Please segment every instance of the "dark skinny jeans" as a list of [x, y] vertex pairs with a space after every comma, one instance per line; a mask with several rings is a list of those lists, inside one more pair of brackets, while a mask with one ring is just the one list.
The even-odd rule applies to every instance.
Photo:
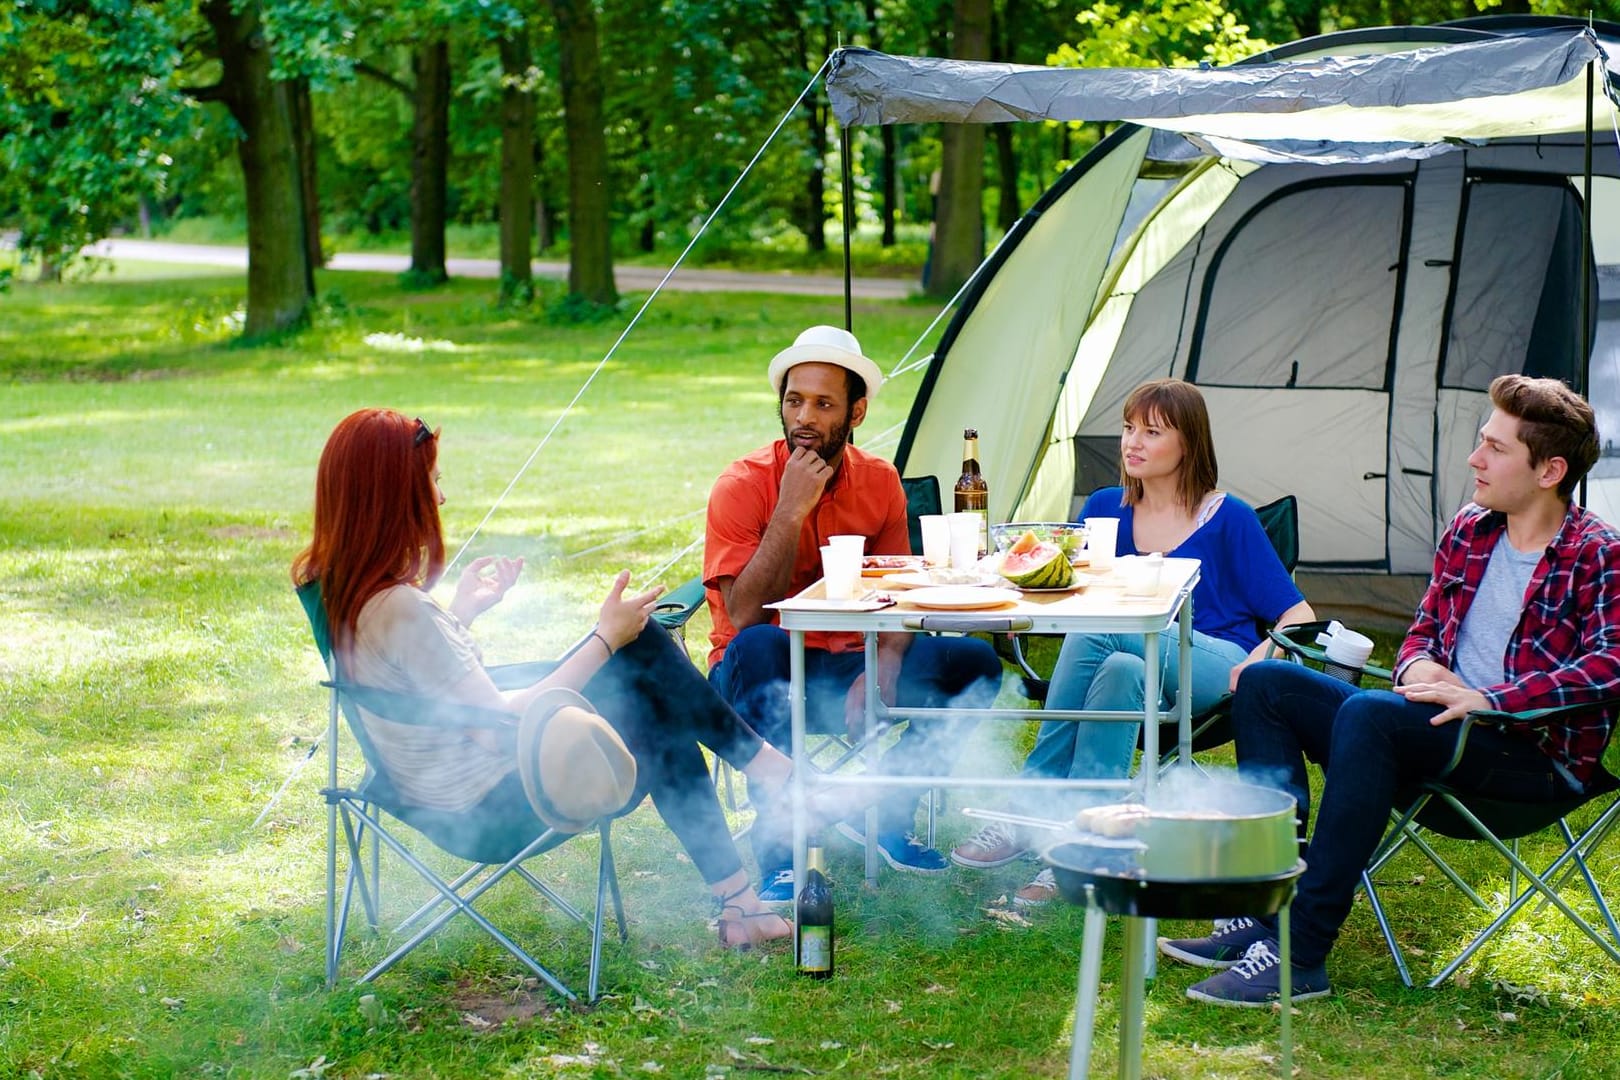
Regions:
[[[699, 743], [739, 770], [749, 764], [765, 743], [717, 694], [660, 625], [650, 622], [637, 638], [622, 648], [591, 678], [581, 692], [622, 738], [637, 762], [637, 794], [630, 805], [638, 804], [642, 793], [650, 795], [658, 812], [692, 860], [705, 882], [712, 885], [743, 869]], [[547, 827], [530, 809], [515, 773], [471, 812], [493, 825], [537, 835]], [[535, 680], [555, 664], [533, 664]], [[599, 642], [587, 641], [583, 648], [602, 648]]]
[[[1362, 690], [1296, 663], [1280, 660], [1257, 663], [1242, 672], [1232, 709], [1239, 771], [1250, 782], [1287, 791], [1299, 804], [1302, 835], [1311, 813], [1306, 760], [1321, 765], [1326, 776], [1315, 828], [1304, 855], [1308, 863], [1291, 910], [1292, 964], [1304, 968], [1322, 966], [1350, 911], [1355, 890], [1390, 821], [1399, 795], [1438, 775], [1454, 754], [1459, 728], [1455, 722], [1436, 727], [1429, 720], [1442, 710], [1433, 704], [1410, 703], [1392, 691]], [[1463, 758], [1447, 780], [1459, 792], [1528, 802], [1556, 800], [1570, 795], [1570, 786], [1529, 739], [1481, 724], [1470, 733]]]

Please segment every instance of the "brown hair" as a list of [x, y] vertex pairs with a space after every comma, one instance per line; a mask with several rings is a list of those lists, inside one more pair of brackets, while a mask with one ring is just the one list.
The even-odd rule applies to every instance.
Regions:
[[436, 464], [438, 435], [422, 422], [390, 409], [364, 409], [349, 415], [337, 425], [326, 443], [317, 468], [312, 541], [292, 564], [292, 577], [297, 586], [318, 579], [335, 650], [341, 654], [351, 645], [361, 607], [375, 594], [398, 583], [431, 588], [444, 569], [444, 541], [433, 474]]
[[[1216, 488], [1218, 469], [1206, 404], [1197, 386], [1182, 380], [1166, 378], [1143, 383], [1130, 392], [1124, 403], [1122, 413], [1124, 421], [1166, 427], [1177, 431], [1182, 440], [1184, 452], [1179, 474], [1178, 495], [1184, 507], [1193, 512], [1209, 492]], [[1127, 475], [1121, 460], [1121, 474], [1125, 505], [1137, 504], [1144, 494], [1141, 482]]]
[[1518, 438], [1529, 448], [1531, 465], [1538, 466], [1556, 457], [1565, 460], [1567, 469], [1556, 490], [1560, 498], [1568, 502], [1582, 477], [1586, 475], [1600, 457], [1600, 446], [1594, 411], [1588, 402], [1559, 380], [1512, 374], [1495, 378], [1488, 389], [1494, 407], [1520, 420]]

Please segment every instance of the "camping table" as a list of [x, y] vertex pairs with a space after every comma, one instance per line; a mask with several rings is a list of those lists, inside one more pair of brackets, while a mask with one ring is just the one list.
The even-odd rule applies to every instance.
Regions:
[[[804, 880], [807, 833], [803, 780], [807, 766], [804, 635], [808, 630], [858, 632], [864, 635], [866, 731], [875, 731], [880, 713], [890, 720], [917, 720], [963, 713], [959, 708], [881, 707], [875, 675], [879, 632], [1103, 633], [1143, 634], [1145, 647], [1144, 767], [1135, 780], [1082, 780], [1050, 778], [931, 776], [911, 777], [873, 772], [877, 747], [868, 744], [868, 770], [857, 776], [826, 775], [819, 778], [826, 785], [938, 786], [1102, 790], [1152, 789], [1157, 779], [1160, 686], [1159, 633], [1180, 620], [1180, 670], [1190, 666], [1192, 591], [1200, 576], [1197, 559], [1166, 558], [1156, 596], [1128, 599], [1115, 575], [1102, 575], [1080, 592], [1023, 594], [1015, 604], [990, 610], [936, 611], [906, 603], [904, 590], [885, 590], [897, 603], [874, 609], [874, 601], [828, 601], [820, 580], [793, 598], [770, 606], [779, 612], [780, 626], [790, 634], [790, 703], [792, 755], [795, 763], [792, 784], [794, 881]], [[1082, 720], [1121, 719], [1119, 712], [993, 708], [973, 711], [979, 717], [1006, 719]], [[1181, 693], [1176, 703], [1181, 763], [1191, 763], [1191, 694]], [[865, 845], [865, 880], [875, 886], [878, 863], [876, 843]], [[867, 810], [867, 836], [874, 837], [876, 809]]]

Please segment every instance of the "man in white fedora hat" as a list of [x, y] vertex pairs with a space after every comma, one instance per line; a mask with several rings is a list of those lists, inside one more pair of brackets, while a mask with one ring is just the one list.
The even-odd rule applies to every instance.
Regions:
[[[865, 536], [865, 554], [909, 554], [906, 496], [892, 463], [856, 449], [851, 440], [884, 376], [849, 331], [823, 325], [809, 328], [771, 360], [767, 373], [779, 399], [783, 437], [728, 465], [710, 492], [703, 578], [712, 619], [710, 681], [757, 732], [782, 746], [788, 742], [789, 642], [766, 605], [796, 594], [821, 577], [820, 547], [833, 535]], [[1002, 668], [989, 644], [974, 639], [902, 634], [879, 635], [878, 686], [885, 704], [932, 707], [989, 705], [998, 690]], [[864, 715], [864, 663], [861, 634], [813, 632], [806, 635], [807, 720], [810, 731], [859, 734]], [[912, 836], [918, 796], [903, 788], [880, 803], [877, 843], [884, 860], [897, 869], [926, 874], [945, 871], [947, 860]], [[947, 771], [962, 733], [961, 724], [932, 721], [924, 728], [908, 728], [884, 760], [883, 772], [930, 776]], [[781, 839], [785, 829], [756, 827], [752, 834], [762, 882], [761, 900], [787, 902], [794, 896], [789, 854]], [[846, 835], [864, 840], [852, 825], [839, 826]]]

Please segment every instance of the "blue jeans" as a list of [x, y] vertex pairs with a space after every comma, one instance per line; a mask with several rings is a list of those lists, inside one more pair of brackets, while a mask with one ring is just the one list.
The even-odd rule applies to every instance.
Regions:
[[[789, 747], [791, 732], [789, 701], [789, 634], [775, 625], [761, 624], [745, 628], [729, 643], [721, 662], [708, 672], [711, 683], [753, 730], [778, 747]], [[989, 644], [975, 638], [914, 635], [904, 656], [897, 693], [899, 706], [942, 708], [956, 704], [967, 710], [991, 706], [999, 689], [1003, 667]], [[838, 653], [806, 648], [806, 732], [845, 734], [844, 702], [849, 688], [865, 669], [862, 651]], [[881, 771], [911, 776], [948, 774], [971, 724], [965, 719], [931, 720], [921, 724], [907, 724], [898, 742], [883, 755]], [[915, 789], [901, 789], [879, 803], [879, 830], [884, 834], [911, 830], [919, 797]], [[762, 866], [782, 855], [781, 851], [762, 852], [756, 843], [756, 855]], [[753, 835], [769, 835], [776, 830], [757, 830]]]
[[[1318, 763], [1326, 774], [1315, 828], [1305, 853], [1308, 865], [1292, 907], [1292, 963], [1303, 968], [1322, 965], [1350, 911], [1358, 881], [1388, 826], [1391, 812], [1420, 782], [1436, 777], [1454, 755], [1459, 728], [1455, 723], [1436, 727], [1429, 720], [1441, 710], [1437, 705], [1409, 702], [1391, 691], [1363, 690], [1289, 661], [1266, 661], [1245, 669], [1237, 689], [1232, 714], [1240, 772], [1250, 782], [1288, 791], [1299, 804], [1303, 833], [1311, 813], [1306, 761]], [[1545, 754], [1528, 738], [1492, 727], [1477, 726], [1470, 733], [1465, 753], [1447, 782], [1459, 792], [1526, 802], [1550, 801], [1569, 796], [1571, 789]]]
[[[1145, 705], [1145, 638], [1138, 634], [1070, 634], [1064, 638], [1045, 705], [1053, 709], [1141, 711]], [[1023, 776], [1118, 779], [1128, 777], [1141, 722], [1049, 720], [1041, 722], [1037, 740], [1023, 767]], [[1231, 671], [1248, 653], [1240, 645], [1193, 631], [1191, 643], [1191, 707], [1194, 713], [1207, 709], [1226, 694]], [[1159, 634], [1161, 709], [1172, 709], [1181, 686], [1178, 625]], [[1045, 792], [1037, 797], [1048, 810], [1086, 801], [1069, 794], [1057, 801]]]

